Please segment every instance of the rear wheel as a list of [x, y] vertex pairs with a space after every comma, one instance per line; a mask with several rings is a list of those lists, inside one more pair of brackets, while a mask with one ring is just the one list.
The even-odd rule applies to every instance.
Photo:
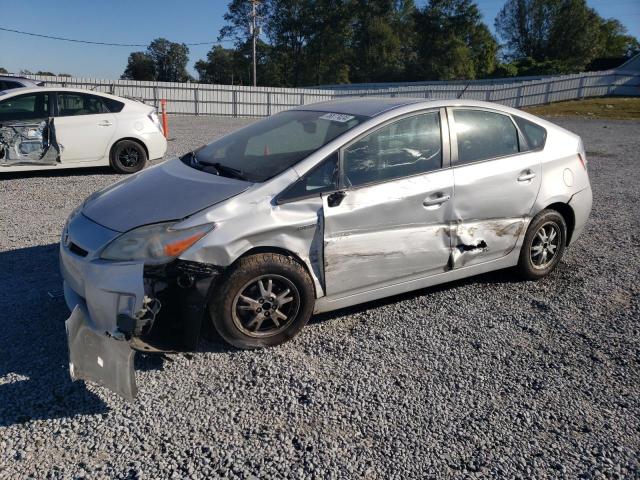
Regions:
[[248, 349], [278, 345], [294, 337], [308, 321], [312, 313], [315, 299], [313, 284], [304, 267], [291, 257], [278, 254], [267, 253], [249, 256], [240, 260], [223, 279], [212, 299], [209, 308], [214, 327], [227, 342], [239, 348]]
[[566, 223], [561, 214], [554, 210], [547, 209], [541, 212], [533, 218], [525, 236], [519, 259], [518, 268], [520, 275], [527, 279], [535, 280], [544, 277], [553, 271], [562, 257], [566, 245], [567, 231]]
[[141, 170], [145, 166], [147, 159], [147, 155], [145, 149], [137, 142], [130, 140], [121, 140], [114, 145], [111, 151], [110, 160], [111, 165], [116, 172], [126, 174], [134, 173]]

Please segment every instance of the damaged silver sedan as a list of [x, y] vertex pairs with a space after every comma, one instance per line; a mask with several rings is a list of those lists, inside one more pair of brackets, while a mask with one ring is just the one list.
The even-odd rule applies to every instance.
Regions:
[[171, 351], [194, 348], [206, 321], [228, 342], [242, 349], [277, 345], [295, 336], [314, 313], [324, 312], [502, 268], [515, 267], [525, 279], [539, 279], [554, 270], [567, 247], [581, 234], [590, 212], [592, 198], [582, 140], [573, 133], [523, 112], [487, 102], [395, 99], [354, 99], [303, 106], [264, 119], [182, 156], [139, 173], [89, 197], [69, 218], [62, 234], [60, 253], [65, 296], [72, 313], [67, 322], [71, 376], [97, 382], [130, 399], [136, 395], [133, 361], [135, 351]]

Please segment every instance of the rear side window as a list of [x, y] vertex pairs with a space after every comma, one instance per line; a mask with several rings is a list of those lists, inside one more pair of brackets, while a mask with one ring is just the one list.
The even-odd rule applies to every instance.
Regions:
[[11, 81], [4, 81], [0, 80], [0, 91], [2, 90], [6, 90], [23, 87], [20, 83], [19, 83]]
[[42, 93], [33, 93], [12, 97], [6, 100], [0, 101], [0, 121], [29, 120], [46, 118], [49, 116], [48, 107], [48, 94]]
[[103, 101], [101, 97], [87, 94], [59, 92], [57, 95], [58, 115], [62, 117], [69, 116], [90, 115], [94, 114], [109, 113], [109, 110]]
[[509, 116], [482, 110], [474, 110], [454, 109], [453, 114], [457, 138], [458, 154], [457, 164], [461, 165], [487, 159], [500, 157], [518, 153], [519, 149], [518, 132], [513, 122]]
[[525, 151], [536, 150], [544, 148], [547, 134], [546, 129], [532, 122], [516, 116], [513, 116], [516, 122], [527, 142], [526, 148], [521, 148], [521, 151]]
[[123, 108], [124, 107], [124, 103], [116, 100], [104, 97], [101, 99], [109, 110], [109, 112], [114, 113], [120, 112]]

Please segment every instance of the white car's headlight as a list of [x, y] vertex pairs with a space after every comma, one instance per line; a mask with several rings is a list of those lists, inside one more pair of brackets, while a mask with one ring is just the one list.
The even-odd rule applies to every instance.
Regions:
[[190, 228], [178, 230], [172, 228], [175, 224], [174, 222], [149, 225], [137, 228], [125, 233], [108, 244], [101, 254], [99, 258], [115, 261], [143, 261], [147, 264], [159, 264], [166, 263], [180, 255], [214, 228], [214, 224], [206, 224]]

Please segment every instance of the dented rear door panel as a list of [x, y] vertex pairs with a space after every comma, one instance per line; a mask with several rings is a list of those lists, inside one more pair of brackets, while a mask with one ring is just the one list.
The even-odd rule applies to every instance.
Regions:
[[[455, 187], [455, 196], [453, 200], [452, 250], [451, 267], [456, 268], [491, 261], [506, 255], [515, 248], [517, 240], [524, 232], [541, 184], [541, 169], [539, 155], [535, 151], [472, 164], [454, 167]], [[524, 172], [529, 172], [532, 177], [528, 180], [520, 180]]]

